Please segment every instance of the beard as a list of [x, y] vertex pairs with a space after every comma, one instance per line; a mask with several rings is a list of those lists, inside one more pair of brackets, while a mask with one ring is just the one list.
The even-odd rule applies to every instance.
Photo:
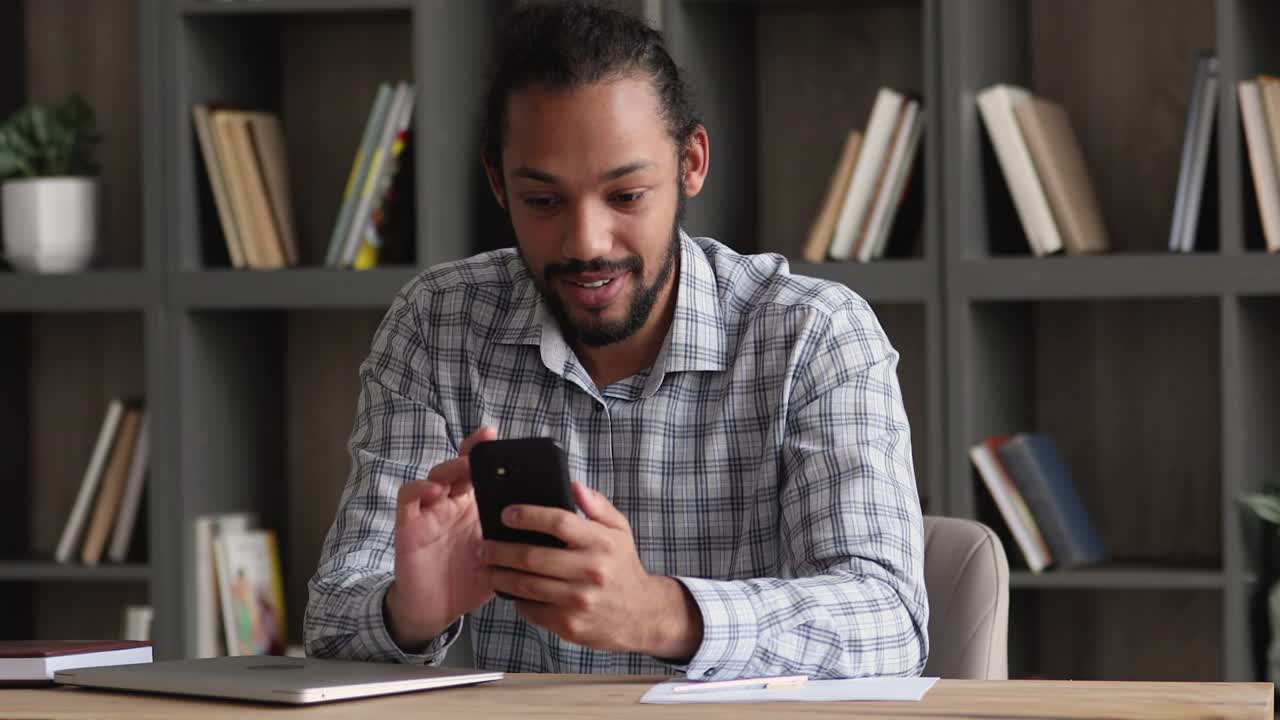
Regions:
[[[641, 257], [634, 256], [614, 261], [597, 258], [589, 261], [575, 260], [565, 263], [550, 263], [545, 267], [541, 277], [533, 275], [535, 282], [549, 310], [558, 323], [566, 342], [572, 345], [578, 343], [591, 347], [602, 347], [626, 340], [646, 325], [661, 293], [675, 272], [680, 245], [680, 229], [686, 209], [682, 172], [677, 184], [677, 205], [671, 225], [670, 239], [654, 281], [648, 286], [642, 285], [646, 267]], [[588, 272], [617, 273], [632, 273], [638, 280], [638, 289], [631, 292], [624, 318], [617, 320], [606, 320], [598, 317], [578, 321], [571, 317], [561, 298], [551, 290], [558, 275]]]

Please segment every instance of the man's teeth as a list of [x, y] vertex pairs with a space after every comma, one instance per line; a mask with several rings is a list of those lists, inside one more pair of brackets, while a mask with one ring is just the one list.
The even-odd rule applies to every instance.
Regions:
[[602, 287], [611, 281], [611, 278], [608, 278], [589, 283], [584, 283], [578, 282], [574, 283], [585, 288], [593, 288], [591, 289]]

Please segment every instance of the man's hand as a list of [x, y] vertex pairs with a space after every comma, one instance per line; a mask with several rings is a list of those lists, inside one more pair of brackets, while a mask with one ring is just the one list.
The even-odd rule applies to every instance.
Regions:
[[702, 642], [702, 618], [696, 604], [678, 580], [649, 574], [640, 562], [627, 519], [600, 494], [574, 482], [575, 499], [587, 518], [557, 508], [523, 505], [507, 508], [502, 519], [510, 527], [547, 533], [557, 537], [569, 546], [564, 549], [491, 541], [484, 542], [483, 557], [493, 589], [525, 599], [515, 605], [520, 616], [572, 642], [599, 650], [641, 653], [670, 660], [689, 660]]
[[497, 438], [493, 427], [483, 427], [465, 439], [458, 457], [433, 467], [426, 479], [403, 485], [398, 494], [395, 534], [395, 578], [386, 595], [384, 605], [389, 633], [399, 646], [410, 651], [420, 648], [442, 632], [457, 618], [481, 605], [492, 596], [480, 558], [482, 538], [467, 455], [476, 443]]

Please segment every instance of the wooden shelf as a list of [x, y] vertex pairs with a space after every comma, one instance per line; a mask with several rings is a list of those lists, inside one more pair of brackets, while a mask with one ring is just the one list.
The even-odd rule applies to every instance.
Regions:
[[87, 566], [79, 564], [61, 564], [54, 562], [0, 562], [0, 581], [42, 581], [89, 582], [147, 582], [150, 578], [150, 567], [145, 564], [104, 564], [96, 566]]
[[972, 300], [1141, 299], [1212, 297], [1229, 292], [1237, 285], [1240, 265], [1229, 258], [1217, 254], [1191, 255], [1169, 254], [1094, 255], [1090, 256], [1006, 257], [960, 261], [952, 270], [949, 281], [959, 296]]
[[830, 261], [816, 264], [793, 260], [790, 264], [792, 274], [816, 277], [841, 283], [849, 287], [870, 302], [893, 302], [924, 303], [936, 295], [937, 287], [933, 263], [920, 259], [889, 259], [866, 263]]
[[311, 268], [263, 271], [217, 270], [182, 272], [170, 276], [171, 291], [180, 306], [195, 310], [212, 309], [352, 309], [388, 307], [398, 291], [422, 270], [414, 267], [397, 267], [360, 271], [323, 268]]
[[13, 272], [0, 273], [0, 312], [109, 311], [141, 310], [145, 307], [148, 295], [148, 276], [141, 270], [103, 270], [83, 273], [38, 275]]

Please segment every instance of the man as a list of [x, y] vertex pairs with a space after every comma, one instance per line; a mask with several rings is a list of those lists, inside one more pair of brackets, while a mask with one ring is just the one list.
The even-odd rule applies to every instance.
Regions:
[[[504, 34], [502, 59], [489, 95], [483, 160], [496, 201], [509, 215], [519, 247], [432, 268], [410, 283], [394, 301], [360, 370], [362, 385], [351, 443], [352, 473], [311, 587], [305, 630], [308, 654], [385, 661], [438, 663], [461, 632], [470, 631], [478, 667], [510, 671], [684, 673], [694, 679], [801, 673], [816, 677], [919, 674], [927, 657], [927, 603], [922, 574], [922, 524], [896, 370], [898, 357], [867, 304], [844, 286], [791, 275], [778, 255], [742, 256], [711, 239], [691, 239], [679, 227], [686, 199], [698, 195], [709, 169], [709, 140], [659, 34], [625, 15], [590, 6], [536, 5], [515, 14]], [[478, 442], [499, 437], [554, 437], [568, 454], [580, 514], [523, 505], [503, 520], [513, 527], [552, 533], [568, 544], [564, 550], [483, 541], [468, 473], [467, 452]]]

